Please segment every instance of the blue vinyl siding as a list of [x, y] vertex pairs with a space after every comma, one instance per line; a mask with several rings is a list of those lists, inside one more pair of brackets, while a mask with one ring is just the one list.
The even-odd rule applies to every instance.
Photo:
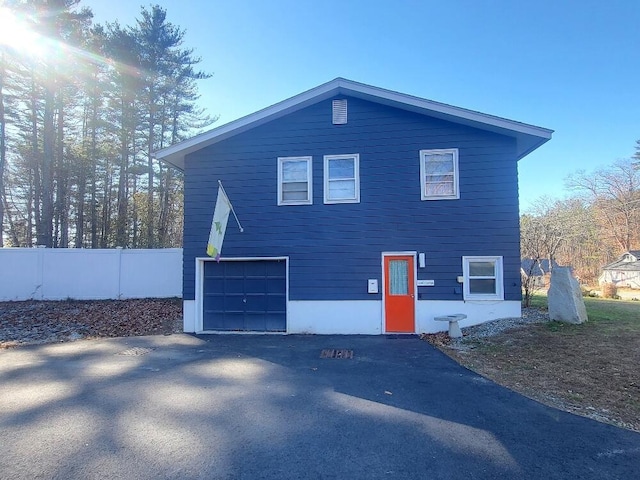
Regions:
[[[462, 300], [461, 289], [455, 278], [462, 273], [462, 255], [503, 255], [505, 300], [520, 300], [519, 222], [515, 139], [347, 96], [349, 117], [346, 125], [332, 125], [331, 98], [215, 144], [187, 156], [185, 166], [184, 299], [194, 299], [195, 257], [204, 256], [216, 195], [218, 178], [222, 181], [245, 230], [241, 234], [231, 216], [222, 251], [223, 257], [254, 257], [289, 256], [289, 299], [294, 300], [372, 300], [382, 296], [367, 294], [367, 278], [381, 279], [381, 251], [416, 251], [426, 253], [426, 268], [418, 269], [418, 279], [434, 279], [435, 286], [418, 288], [419, 299]], [[460, 200], [421, 201], [419, 150], [459, 148]], [[360, 204], [323, 204], [323, 155], [360, 154]], [[313, 156], [313, 205], [277, 206], [277, 157]]]

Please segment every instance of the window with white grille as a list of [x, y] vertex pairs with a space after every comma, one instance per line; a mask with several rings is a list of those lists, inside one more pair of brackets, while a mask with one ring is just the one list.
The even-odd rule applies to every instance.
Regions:
[[458, 149], [436, 149], [432, 150], [420, 150], [421, 200], [432, 200], [455, 199], [460, 198], [459, 191], [458, 164]]
[[278, 157], [278, 205], [301, 205], [312, 204], [312, 156], [307, 156], [303, 157]]
[[360, 199], [359, 172], [359, 154], [351, 154], [349, 155], [330, 155], [324, 156], [324, 204], [339, 203], [359, 203]]

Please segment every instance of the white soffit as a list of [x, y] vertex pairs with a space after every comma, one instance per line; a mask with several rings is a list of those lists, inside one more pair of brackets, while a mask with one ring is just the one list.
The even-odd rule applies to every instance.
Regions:
[[251, 114], [156, 152], [155, 157], [183, 170], [185, 156], [213, 144], [326, 99], [339, 95], [350, 96], [386, 105], [512, 137], [517, 140], [517, 159], [522, 158], [543, 144], [551, 138], [553, 130], [437, 102], [340, 78], [331, 81]]

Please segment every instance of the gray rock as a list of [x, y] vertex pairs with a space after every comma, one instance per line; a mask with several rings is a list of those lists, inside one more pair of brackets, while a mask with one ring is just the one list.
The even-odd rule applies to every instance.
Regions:
[[571, 267], [561, 267], [557, 266], [552, 269], [550, 287], [548, 293], [548, 301], [549, 315], [550, 319], [575, 324], [582, 324], [588, 320], [585, 306], [578, 281], [572, 276]]

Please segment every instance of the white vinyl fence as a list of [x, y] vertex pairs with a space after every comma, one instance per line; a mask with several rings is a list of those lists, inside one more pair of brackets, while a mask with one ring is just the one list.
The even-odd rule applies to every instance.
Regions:
[[56, 249], [34, 248], [0, 248], [0, 301], [28, 300], [101, 299], [156, 298], [182, 297], [182, 249], [149, 249], [145, 250], [107, 249]]

